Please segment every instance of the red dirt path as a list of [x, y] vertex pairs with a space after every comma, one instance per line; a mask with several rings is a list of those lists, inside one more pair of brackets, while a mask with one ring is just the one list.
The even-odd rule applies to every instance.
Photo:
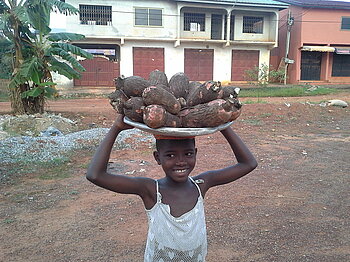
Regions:
[[[208, 192], [205, 202], [206, 206], [209, 245], [208, 262], [227, 261], [238, 262], [265, 261], [350, 262], [349, 192], [350, 172], [349, 156], [350, 140], [350, 117], [348, 108], [326, 107], [299, 103], [308, 101], [315, 102], [336, 98], [350, 101], [349, 94], [345, 95], [299, 98], [261, 98], [269, 104], [248, 104], [244, 106], [241, 116], [232, 126], [252, 150], [259, 163], [259, 167], [249, 175], [231, 184], [215, 188]], [[146, 219], [141, 201], [137, 197], [112, 193], [91, 184], [84, 177], [87, 164], [93, 152], [77, 152], [70, 165], [70, 177], [63, 179], [42, 180], [36, 172], [29, 173], [22, 177], [18, 183], [1, 185], [0, 204], [0, 243], [0, 261], [43, 261], [142, 261], [142, 257], [147, 228]], [[112, 123], [115, 114], [106, 99], [81, 99], [49, 102], [48, 110], [77, 120], [83, 129], [93, 122], [98, 126], [107, 127]], [[137, 148], [114, 151], [111, 157], [111, 168], [122, 168], [125, 172], [135, 170], [134, 175], [144, 175], [155, 178], [160, 177], [161, 171], [152, 158], [152, 148], [140, 144]], [[217, 134], [196, 138], [199, 154], [195, 173], [224, 166], [232, 163], [228, 147], [221, 135]], [[0, 113], [9, 112], [9, 104], [0, 102]]]

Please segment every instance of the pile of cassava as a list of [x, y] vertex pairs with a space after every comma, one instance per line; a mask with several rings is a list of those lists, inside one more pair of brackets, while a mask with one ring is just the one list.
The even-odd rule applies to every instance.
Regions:
[[220, 82], [210, 81], [203, 83], [195, 82], [197, 81], [190, 82], [187, 76], [183, 73], [178, 73], [172, 76], [169, 81], [165, 73], [156, 69], [150, 73], [148, 80], [138, 76], [125, 77], [121, 76], [115, 79], [116, 90], [109, 95], [110, 102], [113, 107], [118, 113], [123, 114], [133, 121], [144, 123], [150, 128], [171, 127], [215, 127], [234, 120], [240, 115], [241, 104], [237, 98], [239, 89], [231, 86], [221, 86]]

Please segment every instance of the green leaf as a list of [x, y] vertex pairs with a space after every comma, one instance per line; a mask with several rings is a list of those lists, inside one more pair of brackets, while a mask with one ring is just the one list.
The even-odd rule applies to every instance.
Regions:
[[57, 11], [57, 10], [61, 13], [66, 14], [64, 15], [69, 15], [78, 14], [80, 10], [67, 3], [63, 2], [59, 0], [46, 0], [47, 3], [50, 7], [51, 5], [51, 11]]
[[45, 97], [51, 98], [53, 96], [57, 94], [57, 90], [54, 88], [47, 86], [49, 87], [45, 87], [44, 90]]
[[93, 58], [93, 55], [87, 52], [81, 48], [68, 43], [54, 43], [53, 42], [52, 47], [57, 47], [62, 49], [73, 54], [86, 58], [91, 59]]
[[0, 0], [0, 14], [3, 14], [4, 12], [9, 10], [10, 9], [8, 5], [6, 4], [4, 0]]
[[58, 33], [50, 33], [48, 36], [48, 40], [53, 41], [51, 42], [66, 41], [73, 41], [80, 40], [85, 38], [85, 36], [81, 34], [71, 33], [65, 32], [62, 32]]
[[27, 14], [27, 9], [23, 6], [17, 6], [11, 9], [12, 12], [11, 12], [14, 16], [21, 24], [26, 25], [27, 25], [29, 21], [28, 12]]
[[45, 87], [57, 85], [57, 83], [51, 82], [41, 82], [43, 83], [38, 83], [38, 86], [43, 87]]
[[69, 79], [78, 78], [80, 78], [80, 73], [75, 70], [69, 66], [69, 65], [63, 62], [58, 61], [57, 59], [52, 56], [48, 58], [49, 63], [51, 64], [50, 69], [52, 71], [57, 72], [57, 73], [65, 76]]
[[46, 35], [52, 30], [49, 28], [50, 20], [50, 9], [45, 2], [30, 4], [31, 1], [29, 1], [27, 7], [27, 12], [30, 24], [31, 24], [34, 29], [38, 30], [40, 34], [45, 35]]
[[9, 85], [10, 88], [14, 88], [22, 84], [31, 80], [32, 80], [33, 76], [36, 77], [35, 74], [39, 74], [38, 72], [40, 66], [41, 68], [41, 64], [37, 57], [32, 57], [31, 59], [25, 60], [25, 61], [21, 66], [10, 82]]
[[37, 97], [43, 93], [44, 91], [44, 89], [40, 87], [37, 86], [33, 88], [27, 91], [26, 91], [21, 94], [22, 98], [31, 97]]
[[74, 57], [70, 55], [71, 54], [62, 49], [58, 48], [52, 48], [47, 51], [50, 52], [51, 55], [56, 55], [69, 62], [73, 67], [75, 69], [79, 71], [85, 71], [85, 69]]
[[36, 84], [40, 84], [40, 79], [39, 75], [37, 71], [33, 71], [31, 78], [32, 81]]

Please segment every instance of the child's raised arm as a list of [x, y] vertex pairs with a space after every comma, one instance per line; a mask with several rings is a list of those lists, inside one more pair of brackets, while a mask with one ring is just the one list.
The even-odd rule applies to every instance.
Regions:
[[93, 183], [99, 186], [115, 192], [122, 193], [136, 194], [141, 196], [145, 204], [149, 201], [153, 202], [155, 186], [153, 179], [141, 177], [130, 177], [122, 175], [115, 175], [107, 172], [107, 167], [113, 145], [119, 133], [124, 130], [132, 128], [132, 127], [124, 123], [123, 119], [123, 115], [118, 115], [115, 122], [97, 149], [90, 163], [87, 173], [86, 178]]
[[209, 171], [201, 174], [195, 177], [194, 179], [203, 179], [204, 181], [203, 185], [201, 185], [202, 192], [204, 193], [211, 187], [228, 183], [232, 182], [254, 170], [257, 166], [257, 162], [251, 152], [237, 134], [233, 131], [231, 127], [229, 127], [221, 131], [221, 132], [226, 139], [230, 146], [233, 152], [234, 156], [237, 160], [237, 164], [218, 170]]

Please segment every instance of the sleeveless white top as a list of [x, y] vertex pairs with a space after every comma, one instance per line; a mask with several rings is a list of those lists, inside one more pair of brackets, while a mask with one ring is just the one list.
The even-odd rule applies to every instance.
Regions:
[[148, 223], [149, 227], [144, 258], [144, 262], [205, 262], [205, 258], [207, 253], [207, 238], [203, 199], [201, 193], [199, 186], [190, 177], [190, 179], [196, 186], [199, 192], [199, 196], [196, 204], [193, 209], [185, 213], [179, 217], [175, 217], [170, 214], [170, 206], [161, 202], [162, 196], [159, 191], [158, 181], [156, 181], [157, 201], [155, 205], [150, 209], [146, 211], [148, 218]]

